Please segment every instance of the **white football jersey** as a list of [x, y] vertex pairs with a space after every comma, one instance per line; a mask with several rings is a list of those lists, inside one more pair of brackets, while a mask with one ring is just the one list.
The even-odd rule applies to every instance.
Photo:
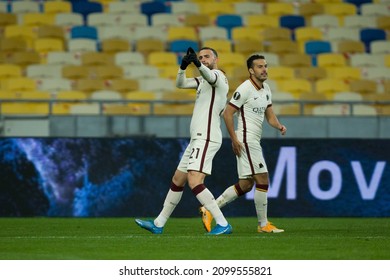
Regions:
[[261, 141], [262, 129], [266, 109], [270, 106], [272, 106], [272, 94], [269, 86], [264, 82], [262, 88], [259, 88], [255, 82], [251, 79], [248, 79], [237, 88], [228, 104], [238, 109], [238, 118], [236, 134], [238, 138], [242, 143], [257, 142]]
[[197, 95], [190, 127], [191, 139], [203, 139], [221, 143], [222, 141], [221, 120], [221, 116], [227, 101], [228, 87], [228, 83], [226, 78], [222, 71], [218, 70], [211, 70], [217, 77], [216, 85], [210, 85], [204, 78], [200, 77], [195, 78], [199, 81], [199, 85], [197, 89]]

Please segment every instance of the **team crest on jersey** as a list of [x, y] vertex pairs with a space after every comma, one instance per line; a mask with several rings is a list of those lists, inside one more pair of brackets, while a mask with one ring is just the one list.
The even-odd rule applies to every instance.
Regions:
[[240, 93], [238, 92], [234, 92], [233, 97], [234, 100], [239, 100], [240, 98]]

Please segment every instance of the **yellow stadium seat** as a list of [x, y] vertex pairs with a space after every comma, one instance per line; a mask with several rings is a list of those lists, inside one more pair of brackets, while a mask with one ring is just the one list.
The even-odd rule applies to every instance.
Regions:
[[279, 15], [269, 15], [265, 14], [260, 16], [256, 14], [246, 15], [246, 26], [251, 27], [263, 28], [272, 27], [280, 27], [279, 23], [280, 17]]
[[347, 66], [342, 66], [338, 67], [332, 67], [326, 68], [327, 76], [327, 77], [341, 79], [349, 83], [353, 80], [358, 80], [362, 78], [361, 71], [361, 69], [357, 67]]
[[14, 24], [16, 25], [9, 25], [5, 26], [4, 31], [4, 35], [6, 38], [15, 37], [19, 37], [24, 39], [29, 47], [32, 47], [32, 43], [33, 41], [37, 36], [37, 34], [34, 26], [29, 26]]
[[24, 70], [28, 65], [33, 64], [37, 64], [41, 63], [41, 58], [39, 53], [35, 51], [17, 51], [19, 52], [12, 53], [12, 54], [9, 61], [14, 64], [21, 66]]
[[311, 22], [308, 20], [312, 17], [311, 16], [319, 14], [324, 14], [324, 5], [320, 3], [304, 2], [302, 3], [300, 3], [298, 10], [298, 14], [304, 16], [306, 20], [306, 22]]
[[337, 16], [339, 20], [339, 25], [342, 26], [344, 22], [344, 17], [350, 15], [356, 15], [357, 13], [357, 6], [351, 3], [326, 3], [328, 4], [324, 5], [324, 10], [325, 14], [328, 14]]
[[147, 60], [149, 65], [158, 66], [172, 65], [177, 66], [178, 64], [178, 58], [176, 54], [172, 52], [165, 51], [163, 52], [152, 52], [148, 54]]
[[124, 75], [124, 71], [122, 67], [115, 65], [98, 65], [96, 66], [90, 66], [89, 72], [92, 77], [95, 77], [99, 79], [107, 80], [118, 79], [122, 79]]
[[114, 79], [110, 79], [110, 80], [106, 82], [106, 87], [109, 89], [119, 92], [123, 95], [128, 92], [138, 90], [139, 88], [138, 81], [135, 79], [131, 79], [118, 78]]
[[75, 81], [75, 85], [74, 89], [80, 91], [82, 91], [88, 94], [91, 94], [92, 92], [105, 89], [105, 83], [103, 79], [79, 79]]
[[347, 65], [347, 61], [344, 55], [339, 53], [321, 53], [317, 55], [317, 66], [326, 68], [331, 67], [340, 67], [345, 66]]
[[240, 66], [245, 65], [246, 61], [246, 57], [243, 54], [234, 52], [228, 52], [224, 53], [219, 53], [219, 67], [224, 68], [224, 67], [235, 66]]
[[292, 37], [290, 36], [292, 35], [290, 29], [283, 27], [267, 27], [269, 28], [264, 28], [262, 31], [262, 37], [264, 41], [268, 41], [285, 40], [291, 40]]
[[202, 42], [202, 46], [212, 46], [218, 53], [223, 52], [229, 52], [233, 51], [232, 48], [232, 44], [230, 40], [226, 39], [210, 39]]
[[279, 16], [284, 15], [291, 15], [295, 13], [295, 10], [292, 2], [268, 2], [270, 3], [266, 3], [266, 14], [271, 15]]
[[108, 39], [101, 40], [101, 50], [105, 53], [116, 54], [114, 53], [122, 52], [131, 51], [132, 46], [128, 40], [120, 38], [106, 38]]
[[264, 49], [263, 45], [260, 41], [256, 40], [251, 40], [241, 39], [243, 40], [239, 40], [235, 41], [234, 46], [234, 51], [238, 53], [242, 54], [246, 57], [248, 57], [252, 54], [256, 53], [260, 53], [264, 51]]
[[282, 56], [281, 57], [281, 65], [291, 67], [308, 67], [312, 66], [312, 59], [310, 55], [303, 53], [294, 53], [292, 54], [286, 54]]
[[294, 68], [286, 66], [275, 66], [273, 67], [269, 67], [268, 70], [268, 74], [269, 78], [278, 82], [281, 81], [289, 79], [289, 80], [294, 78], [295, 75]]
[[64, 65], [62, 69], [62, 77], [68, 79], [72, 80], [85, 79], [89, 77], [90, 75], [89, 67], [84, 65]]
[[346, 40], [338, 42], [337, 43], [336, 51], [339, 53], [346, 54], [344, 55], [349, 55], [357, 53], [365, 53], [365, 46], [363, 42], [361, 41], [357, 41]]
[[167, 31], [167, 41], [182, 40], [189, 40], [198, 41], [198, 36], [195, 28], [191, 26], [170, 26]]
[[304, 79], [293, 78], [291, 79], [285, 79], [278, 81], [278, 88], [282, 91], [288, 92], [292, 94], [293, 96], [298, 97], [302, 94], [304, 93], [308, 93], [312, 92], [312, 86], [310, 82], [308, 80]]
[[151, 105], [148, 103], [129, 103], [125, 105], [124, 105], [113, 104], [105, 105], [103, 109], [103, 114], [108, 115], [136, 115], [140, 116], [145, 115], [150, 115], [151, 111]]
[[367, 94], [377, 93], [377, 85], [376, 81], [374, 81], [366, 79], [356, 79], [351, 81], [350, 82], [350, 90], [362, 94], [366, 95]]
[[125, 98], [129, 100], [133, 100], [140, 101], [140, 100], [151, 101], [158, 100], [159, 96], [159, 95], [153, 92], [149, 91], [136, 90], [134, 91], [129, 91], [125, 96]]
[[135, 42], [135, 51], [141, 53], [145, 56], [147, 56], [149, 53], [157, 51], [165, 51], [166, 49], [165, 43], [162, 41], [158, 39], [140, 39]]
[[33, 45], [33, 49], [38, 53], [39, 53], [41, 59], [41, 63], [46, 63], [46, 59], [49, 52], [58, 51], [63, 51], [65, 50], [64, 45], [64, 43], [62, 39], [54, 38], [38, 38], [34, 40]]
[[54, 25], [55, 23], [54, 19], [54, 15], [50, 14], [42, 13], [27, 13], [23, 14], [23, 20], [22, 18], [23, 24], [23, 25], [28, 26], [32, 26], [34, 27], [46, 25]]
[[196, 28], [204, 26], [209, 26], [211, 23], [211, 19], [209, 15], [207, 14], [187, 14], [184, 19], [184, 25], [190, 27], [194, 27]]
[[263, 34], [262, 35], [263, 28], [244, 26], [240, 26], [242, 27], [236, 27], [232, 28], [231, 37], [234, 44], [236, 41], [245, 40], [256, 40], [261, 41], [263, 37], [262, 38]]
[[21, 77], [23, 73], [22, 74], [22, 69], [20, 66], [12, 64], [0, 64], [0, 80], [1, 80], [14, 77]]
[[188, 104], [174, 103], [166, 103], [160, 104], [158, 103], [154, 105], [153, 109], [153, 114], [156, 115], [175, 115], [188, 116], [192, 115], [194, 104], [192, 103]]
[[296, 41], [288, 40], [274, 40], [267, 42], [267, 43], [264, 47], [265, 51], [272, 53], [279, 54], [277, 55], [282, 55], [290, 53], [299, 53], [299, 47], [297, 42]]
[[81, 61], [82, 65], [89, 66], [108, 65], [113, 65], [114, 63], [114, 55], [109, 53], [99, 52], [86, 52], [81, 55]]
[[11, 77], [13, 78], [9, 78], [1, 80], [1, 88], [6, 90], [15, 91], [32, 91], [36, 89], [36, 80], [25, 77]]
[[70, 2], [66, 1], [46, 1], [44, 2], [43, 3], [43, 10], [45, 14], [51, 14], [64, 13], [68, 13], [72, 12], [72, 7]]
[[19, 37], [8, 37], [10, 38], [5, 37], [0, 40], [0, 50], [7, 53], [12, 53], [20, 51], [27, 51], [29, 47], [28, 44], [31, 44], [31, 41], [29, 41], [23, 38]]
[[159, 77], [169, 79], [173, 81], [175, 81], [177, 76], [177, 72], [179, 68], [179, 66], [177, 65], [160, 65], [162, 66], [157, 66], [159, 71]]
[[200, 13], [203, 14], [208, 14], [211, 18], [212, 21], [215, 20], [218, 15], [225, 14], [234, 14], [234, 6], [230, 3], [216, 2], [212, 2], [208, 1], [206, 2], [198, 3], [200, 9]]
[[47, 102], [4, 102], [2, 103], [1, 104], [1, 111], [3, 115], [19, 115], [23, 116], [38, 115], [48, 115], [49, 113], [49, 103]]
[[297, 78], [301, 78], [306, 79], [311, 82], [314, 82], [320, 79], [326, 78], [327, 77], [327, 73], [325, 69], [321, 67], [315, 66], [312, 66], [308, 67], [301, 67], [297, 68], [295, 74]]
[[332, 78], [323, 78], [325, 79], [320, 79], [315, 82], [315, 91], [322, 94], [326, 95], [329, 99], [333, 98], [334, 93], [339, 92], [349, 91], [350, 89], [349, 84], [344, 81], [340, 79]]

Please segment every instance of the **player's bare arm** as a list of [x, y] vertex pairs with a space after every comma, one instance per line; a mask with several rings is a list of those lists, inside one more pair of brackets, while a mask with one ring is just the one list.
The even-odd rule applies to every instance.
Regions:
[[281, 132], [282, 135], [285, 135], [287, 128], [279, 122], [279, 121], [272, 108], [272, 106], [270, 106], [266, 109], [265, 114], [266, 118], [268, 123], [273, 127], [277, 129]]

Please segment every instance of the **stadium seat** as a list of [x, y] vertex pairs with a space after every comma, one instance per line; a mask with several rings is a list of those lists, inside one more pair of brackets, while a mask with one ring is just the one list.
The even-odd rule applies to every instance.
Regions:
[[306, 24], [310, 22], [311, 17], [315, 15], [324, 14], [324, 8], [323, 4], [319, 3], [305, 2], [301, 2], [298, 8], [298, 14], [306, 18], [304, 19], [307, 21]]
[[355, 15], [349, 15], [344, 17], [344, 27], [349, 28], [354, 28], [358, 30], [362, 28], [376, 28], [377, 26], [376, 18], [375, 17], [357, 14], [353, 14]]
[[128, 43], [131, 47], [135, 39], [135, 31], [130, 27], [123, 26], [119, 25], [115, 26], [109, 26], [99, 27], [98, 30], [98, 36], [101, 43], [104, 40], [111, 39], [115, 39], [126, 40]]
[[246, 57], [248, 57], [252, 54], [255, 53], [259, 53], [263, 52], [264, 48], [261, 42], [262, 41], [250, 39], [250, 40], [243, 39], [241, 40], [235, 40], [234, 45], [234, 51], [242, 54]]
[[87, 39], [98, 40], [98, 32], [96, 27], [90, 26], [73, 26], [70, 31], [70, 39]]
[[311, 55], [312, 57], [312, 64], [313, 66], [317, 66], [317, 55], [321, 53], [328, 53], [332, 52], [331, 42], [327, 41], [313, 40], [309, 40], [304, 43], [304, 49], [305, 53]]
[[375, 17], [377, 22], [377, 28], [383, 29], [386, 30], [390, 30], [390, 15], [384, 15], [386, 16], [381, 16]]
[[337, 116], [350, 115], [350, 110], [351, 112], [350, 106], [347, 104], [322, 104], [324, 105], [320, 105], [314, 106], [314, 107], [312, 111], [312, 115], [321, 116]]
[[267, 2], [265, 5], [265, 13], [269, 15], [274, 15], [278, 16], [287, 15], [293, 15], [295, 12], [294, 8], [293, 3], [289, 2]]
[[187, 14], [184, 19], [184, 26], [192, 27], [197, 28], [202, 27], [206, 27], [211, 25], [211, 19], [209, 15], [205, 14]]
[[310, 19], [310, 26], [314, 27], [323, 28], [336, 27], [340, 26], [338, 17], [336, 15], [326, 14], [315, 14], [317, 15], [313, 15]]
[[72, 12], [72, 6], [70, 2], [64, 1], [44, 1], [43, 4], [43, 12], [46, 14], [50, 14], [54, 15], [60, 13], [68, 13]]
[[101, 44], [100, 42], [101, 47], [101, 51], [105, 53], [114, 54], [118, 52], [123, 52], [130, 51], [132, 47], [129, 41], [125, 39], [121, 38], [109, 38], [107, 39], [101, 40]]
[[50, 14], [43, 13], [37, 12], [39, 13], [24, 13], [22, 16], [22, 24], [26, 26], [34, 26], [53, 25], [54, 23], [54, 16]]
[[[278, 81], [278, 86], [279, 90], [291, 93], [294, 97], [298, 98], [302, 93], [308, 93], [312, 92], [312, 86], [310, 82], [305, 79], [302, 79], [293, 77], [293, 78], [288, 79], [290, 78], [283, 79]], [[274, 78], [274, 75], [270, 77]]]
[[318, 53], [317, 56], [317, 66], [325, 68], [334, 67], [342, 67], [347, 65], [347, 61], [343, 54], [337, 53], [323, 52], [325, 53]]
[[160, 51], [164, 51], [166, 50], [166, 46], [164, 42], [158, 39], [152, 38], [148, 39], [144, 38], [146, 39], [141, 39], [136, 41], [135, 46], [135, 51], [141, 53], [145, 56], [146, 56], [151, 52]]
[[27, 51], [29, 48], [28, 44], [28, 40], [26, 40], [17, 36], [13, 37], [6, 38], [8, 37], [1, 38], [0, 43], [0, 50], [6, 53], [11, 53], [21, 51]]
[[245, 16], [253, 14], [264, 14], [265, 10], [265, 6], [264, 3], [254, 2], [249, 2], [245, 1], [241, 2], [239, 1], [233, 3], [234, 9], [235, 14], [242, 15], [240, 16]]
[[177, 40], [187, 40], [198, 41], [198, 36], [195, 28], [194, 27], [186, 26], [170, 26], [167, 31], [167, 41], [171, 42]]
[[276, 41], [271, 41], [267, 43], [268, 44], [264, 46], [265, 51], [278, 54], [278, 55], [282, 55], [290, 53], [299, 53], [299, 47], [297, 42], [296, 41], [288, 40], [274, 40]]
[[41, 78], [36, 81], [37, 83], [37, 88], [38, 90], [47, 91], [53, 94], [55, 94], [60, 91], [71, 90], [72, 88], [72, 81], [68, 79], [64, 78], [60, 78], [56, 77], [58, 78]]
[[386, 40], [386, 33], [383, 29], [375, 28], [364, 28], [360, 29], [360, 40], [364, 43], [366, 48], [366, 52], [370, 52], [370, 45], [372, 41], [381, 40]]
[[140, 12], [148, 17], [148, 25], [152, 25], [152, 15], [159, 13], [164, 13], [167, 11], [167, 7], [166, 7], [164, 2], [154, 1], [156, 2], [141, 2], [140, 5]]
[[122, 67], [115, 65], [98, 65], [100, 66], [96, 66], [92, 67], [91, 71], [93, 75], [93, 77], [95, 77], [99, 79], [107, 80], [118, 79], [122, 79], [124, 75], [124, 71]]
[[334, 93], [338, 92], [349, 91], [350, 89], [348, 84], [342, 80], [341, 79], [331, 78], [323, 78], [325, 79], [320, 79], [315, 82], [315, 92], [323, 94], [329, 98], [333, 98]]
[[390, 40], [374, 40], [376, 41], [371, 41], [370, 46], [370, 50], [372, 54], [386, 54], [390, 53]]
[[222, 27], [212, 26], [207, 26], [203, 27], [200, 27], [199, 30], [199, 40], [202, 41], [203, 41], [211, 39], [228, 39], [228, 33], [226, 29]]
[[273, 27], [280, 27], [280, 16], [273, 15], [269, 15], [265, 14], [260, 17], [256, 14], [250, 14], [245, 17], [245, 26], [252, 27], [262, 28]]
[[356, 15], [357, 13], [357, 7], [353, 4], [345, 2], [342, 2], [338, 3], [330, 3], [326, 5], [324, 5], [325, 13], [325, 14], [334, 15], [338, 17], [339, 24], [341, 27], [344, 23], [344, 17], [350, 15]]
[[123, 97], [125, 93], [132, 91], [138, 90], [139, 88], [139, 84], [137, 80], [135, 79], [112, 79], [108, 81], [108, 83], [107, 88], [115, 91], [120, 92]]
[[77, 39], [70, 39], [66, 42], [68, 42], [68, 51], [74, 53], [80, 53], [89, 52], [98, 51], [98, 47], [97, 42], [96, 40], [83, 38], [79, 38]]
[[174, 82], [170, 79], [163, 78], [157, 77], [159, 78], [154, 78], [152, 83], [150, 82], [150, 78], [142, 78], [138, 80], [139, 82], [139, 86], [140, 90], [147, 91], [152, 91], [158, 93], [160, 93], [168, 91], [173, 91], [175, 88]]
[[236, 27], [243, 26], [243, 21], [241, 16], [240, 15], [232, 14], [221, 14], [216, 17], [215, 25], [218, 26], [222, 27], [226, 29], [228, 33], [228, 39], [231, 39], [232, 37], [231, 32], [232, 34], [232, 29]]
[[231, 40], [234, 45], [238, 45], [234, 42], [243, 41], [251, 41], [255, 40], [261, 43], [263, 39], [263, 35], [262, 33], [263, 29], [259, 27], [255, 27], [243, 26], [241, 27], [236, 27], [232, 29]]
[[177, 66], [178, 64], [178, 59], [177, 55], [172, 52], [169, 52], [165, 51], [163, 52], [153, 52], [149, 53], [148, 58], [147, 56], [147, 61], [149, 65], [157, 66], [173, 65]]
[[9, 62], [20, 66], [24, 69], [25, 69], [25, 67], [31, 64], [36, 64], [41, 63], [41, 59], [39, 53], [38, 53], [34, 51], [17, 51], [19, 52], [14, 52], [10, 58]]
[[338, 28], [330, 27], [332, 28], [328, 28], [328, 29], [324, 36], [324, 39], [328, 41], [335, 42], [341, 41], [344, 40], [349, 40], [356, 41], [360, 40], [360, 36], [359, 29], [355, 28], [345, 27], [336, 27]]
[[90, 79], [86, 78], [88, 79], [81, 79], [75, 80], [74, 89], [80, 91], [82, 91], [90, 95], [92, 92], [105, 89], [105, 85], [104, 80], [100, 79]]
[[135, 28], [134, 35], [134, 39], [136, 44], [139, 40], [146, 39], [156, 39], [160, 41], [165, 42], [167, 41], [167, 31], [164, 31], [163, 28], [156, 26], [138, 26]]
[[130, 65], [141, 65], [145, 64], [145, 59], [142, 53], [134, 51], [135, 52], [129, 51], [125, 52], [119, 52], [114, 55], [114, 60], [115, 64], [119, 66]]
[[352, 115], [357, 116], [375, 116], [378, 114], [376, 109], [374, 106], [366, 104], [353, 104], [352, 107]]
[[154, 26], [159, 26], [165, 28], [167, 28], [171, 26], [181, 26], [184, 24], [183, 23], [179, 17], [178, 15], [170, 13], [156, 13], [151, 16], [151, 25]]
[[[97, 90], [90, 93], [89, 98], [91, 100], [121, 100], [123, 99], [121, 94], [118, 92], [113, 90], [101, 89], [102, 90]], [[102, 105], [106, 105], [105, 103]]]
[[388, 3], [365, 3], [360, 6], [360, 12], [362, 15], [373, 16], [375, 17], [380, 16], [389, 16], [390, 14], [390, 12], [388, 8]]
[[157, 67], [150, 65], [145, 65], [126, 65], [122, 66], [122, 67], [124, 71], [124, 78], [136, 79], [137, 80], [145, 78], [149, 78], [149, 80], [152, 78], [156, 78], [159, 76], [159, 72]]
[[289, 29], [293, 32], [296, 28], [306, 26], [305, 23], [305, 19], [303, 16], [299, 15], [284, 15], [280, 16], [280, 24], [279, 22], [280, 27], [284, 27]]
[[293, 67], [283, 66], [276, 66], [268, 68], [268, 72], [269, 78], [278, 82], [281, 81], [286, 80], [290, 80], [294, 78], [295, 74], [294, 69]]
[[366, 67], [378, 67], [385, 66], [385, 55], [383, 54], [360, 53], [359, 53], [358, 53], [351, 55], [349, 58], [349, 62], [351, 66], [356, 67], [361, 67], [359, 68]]
[[281, 57], [281, 65], [291, 67], [308, 67], [312, 66], [312, 59], [310, 55], [302, 53], [293, 53], [291, 54], [286, 54], [282, 56]]
[[119, 22], [120, 18], [116, 14], [112, 14], [103, 12], [95, 12], [87, 15], [87, 26], [96, 27], [113, 26], [117, 26]]
[[26, 67], [25, 72], [26, 77], [35, 79], [42, 78], [58, 78], [62, 77], [62, 65], [46, 64], [31, 64]]
[[39, 27], [38, 26], [37, 34], [37, 38], [51, 38], [60, 39], [63, 41], [65, 41], [66, 40], [65, 35], [65, 33], [62, 27], [55, 25], [44, 25]]
[[22, 77], [22, 69], [20, 66], [12, 64], [0, 64], [0, 80], [16, 77]]
[[355, 79], [357, 80], [350, 81], [350, 90], [364, 95], [367, 94], [377, 93], [377, 82], [372, 80], [364, 79]]
[[292, 35], [291, 31], [287, 28], [283, 27], [266, 27], [268, 28], [264, 28], [262, 32], [262, 37], [264, 41], [287, 40], [292, 40]]
[[223, 39], [209, 39], [211, 40], [206, 40], [202, 42], [202, 47], [208, 46], [212, 46], [217, 52], [229, 52], [233, 51], [232, 47], [232, 43], [231, 40]]
[[171, 13], [178, 15], [183, 15], [187, 16], [191, 14], [196, 14], [196, 15], [200, 14], [200, 9], [197, 3], [185, 1], [174, 1], [172, 2], [171, 3]]
[[327, 73], [325, 69], [317, 66], [312, 66], [308, 67], [300, 67], [296, 69], [295, 75], [298, 79], [299, 78], [305, 79], [313, 83], [320, 79], [326, 78], [327, 77]]
[[360, 68], [351, 66], [340, 66], [338, 67], [330, 67], [326, 68], [327, 73], [327, 77], [340, 79], [348, 83], [350, 83], [353, 81], [361, 79], [362, 77]]
[[81, 64], [86, 66], [107, 65], [113, 65], [114, 63], [114, 55], [112, 54], [101, 52], [86, 52], [80, 55], [81, 63]]
[[112, 1], [108, 3], [107, 12], [111, 14], [132, 14], [136, 15], [141, 13], [139, 3], [135, 1]]
[[10, 4], [9, 8], [10, 8], [9, 12], [16, 14], [33, 13], [40, 13], [41, 11], [40, 3], [39, 2], [31, 1], [13, 1], [8, 4]]
[[218, 15], [227, 14], [234, 14], [234, 8], [233, 6], [226, 3], [218, 2], [214, 2], [209, 1], [205, 2], [199, 2], [198, 4], [200, 8], [200, 13], [203, 14], [208, 14], [213, 22], [216, 19]]
[[5, 90], [16, 91], [32, 91], [36, 90], [36, 83], [34, 79], [26, 77], [12, 77], [1, 80], [1, 88]]
[[83, 1], [75, 1], [77, 2], [72, 2], [72, 12], [75, 13], [81, 14], [83, 17], [84, 23], [87, 23], [87, 18], [89, 14], [94, 13], [99, 13], [103, 12], [103, 6], [102, 4], [97, 2]]
[[117, 14], [118, 20], [118, 26], [127, 27], [132, 29], [138, 27], [150, 27], [148, 24], [148, 18], [146, 15], [139, 13], [129, 13], [124, 13], [122, 14]]
[[364, 53], [365, 51], [365, 47], [364, 43], [359, 40], [359, 41], [346, 40], [342, 40], [342, 41], [337, 42], [335, 51], [339, 53], [341, 53], [347, 56], [349, 56], [356, 53]]
[[80, 65], [64, 65], [62, 68], [62, 77], [68, 79], [72, 80], [85, 79], [89, 77], [89, 70], [88, 66]]

